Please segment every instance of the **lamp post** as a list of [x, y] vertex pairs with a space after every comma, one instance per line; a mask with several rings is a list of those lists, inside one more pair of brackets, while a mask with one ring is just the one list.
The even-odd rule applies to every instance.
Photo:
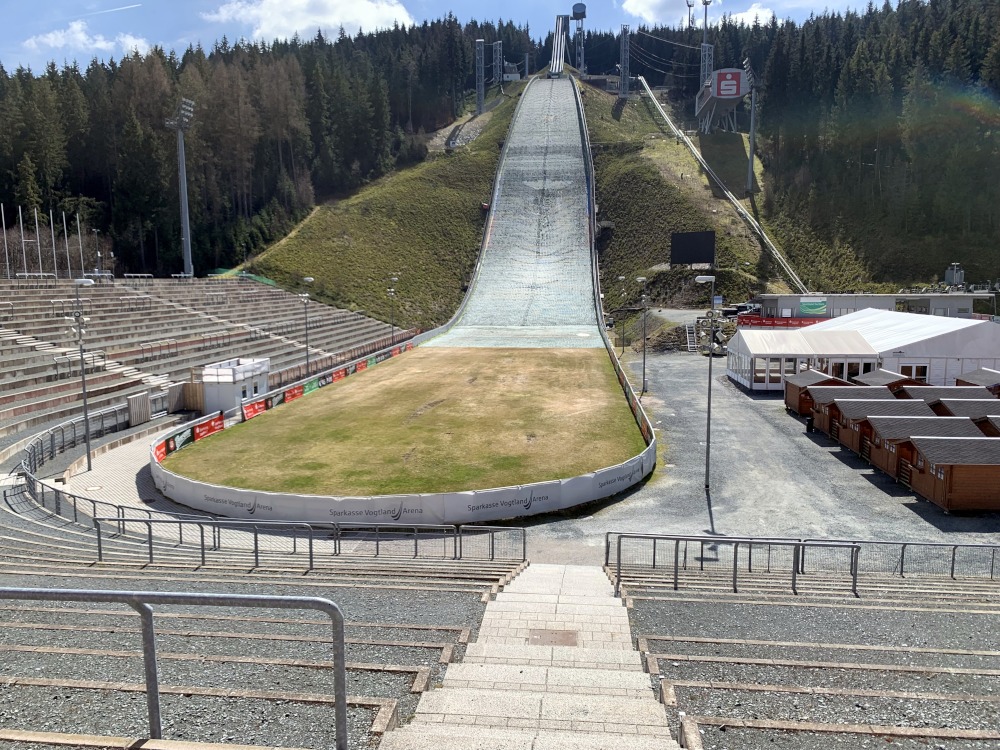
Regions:
[[716, 277], [712, 275], [700, 275], [695, 278], [696, 283], [711, 283], [711, 291], [710, 328], [708, 356], [709, 361], [708, 376], [707, 405], [706, 440], [705, 477], [705, 488], [707, 492], [710, 488], [710, 463], [711, 431], [711, 407], [712, 385], [712, 368], [714, 356], [715, 334], [714, 322], [715, 318], [715, 283]]
[[101, 254], [99, 248], [99, 237], [100, 229], [91, 229], [95, 236], [95, 247], [96, 261], [97, 265], [95, 270], [100, 271], [101, 261]]
[[[621, 356], [624, 356], [625, 346], [625, 341], [624, 337], [625, 329], [624, 322], [625, 324], [624, 315], [621, 318], [620, 334]], [[621, 293], [622, 303], [624, 302], [625, 294], [624, 282], [626, 278], [625, 276], [619, 276], [618, 279], [623, 284]]]
[[76, 287], [76, 302], [72, 317], [65, 319], [72, 324], [69, 333], [76, 336], [79, 349], [84, 422], [85, 441], [88, 472], [92, 470], [92, 462], [89, 423], [88, 401], [85, 371], [84, 344], [83, 338], [85, 333], [84, 325], [89, 319], [84, 317], [80, 299], [80, 286], [92, 286], [94, 281], [88, 278], [74, 279]]
[[[309, 333], [308, 307], [310, 299], [309, 293], [298, 294], [303, 303], [305, 335], [306, 374], [309, 375], [310, 371]], [[310, 276], [302, 278], [305, 283], [312, 283], [315, 279]]]
[[189, 129], [193, 120], [195, 102], [186, 98], [182, 98], [177, 110], [175, 117], [167, 120], [165, 124], [167, 128], [177, 131], [178, 172], [179, 178], [179, 192], [181, 216], [182, 246], [184, 273], [188, 276], [193, 277], [193, 269], [188, 202], [188, 195], [186, 173], [186, 162], [184, 140], [184, 132]]
[[394, 324], [395, 302], [396, 291], [395, 286], [399, 276], [395, 275], [390, 276], [390, 281], [393, 285], [386, 290], [390, 299], [390, 344], [393, 343], [394, 335]]

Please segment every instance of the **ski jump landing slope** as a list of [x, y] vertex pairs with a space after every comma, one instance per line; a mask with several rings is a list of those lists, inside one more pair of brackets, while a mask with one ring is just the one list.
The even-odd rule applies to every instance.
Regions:
[[596, 317], [588, 231], [589, 211], [582, 136], [572, 80], [566, 79], [537, 79], [527, 87], [509, 134], [505, 156], [500, 167], [496, 197], [489, 218], [486, 240], [472, 291], [458, 320], [447, 332], [427, 342], [424, 346], [455, 347], [597, 348], [605, 347]]

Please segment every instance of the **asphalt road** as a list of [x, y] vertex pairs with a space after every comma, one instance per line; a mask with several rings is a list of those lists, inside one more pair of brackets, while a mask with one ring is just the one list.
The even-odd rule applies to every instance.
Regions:
[[[810, 537], [983, 543], [1000, 541], [1000, 514], [948, 515], [930, 503], [922, 500], [820, 434], [806, 434], [803, 422], [785, 411], [782, 397], [752, 395], [734, 385], [725, 375], [725, 359], [719, 356], [713, 362], [711, 491], [705, 492], [706, 407], [708, 359], [691, 353], [648, 354], [647, 373], [650, 391], [643, 400], [662, 442], [657, 470], [643, 486], [610, 501], [578, 509], [573, 517], [550, 516], [529, 521], [529, 556], [533, 561], [591, 564], [603, 562], [604, 533], [608, 531], [631, 532]], [[641, 384], [641, 356], [631, 355], [632, 383]]]

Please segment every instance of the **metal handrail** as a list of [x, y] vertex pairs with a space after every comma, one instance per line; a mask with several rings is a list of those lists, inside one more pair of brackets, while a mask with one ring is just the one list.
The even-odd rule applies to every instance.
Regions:
[[[307, 535], [308, 545], [309, 570], [314, 569], [314, 527], [304, 522], [275, 522], [233, 521], [205, 518], [198, 520], [188, 518], [138, 519], [119, 516], [111, 517], [98, 517], [92, 518], [97, 540], [98, 561], [103, 561], [103, 533], [101, 522], [115, 522], [119, 527], [119, 533], [124, 534], [124, 526], [128, 523], [136, 523], [145, 525], [147, 530], [148, 558], [149, 563], [154, 563], [154, 551], [153, 526], [161, 524], [176, 524], [180, 530], [185, 525], [194, 525], [199, 529], [201, 565], [206, 563], [205, 527], [213, 530], [212, 540], [214, 549], [221, 547], [221, 534], [216, 534], [226, 527], [245, 528], [253, 533], [253, 551], [255, 568], [260, 566], [260, 552], [259, 533], [261, 528], [304, 529]], [[297, 537], [293, 537], [292, 555], [297, 553]], [[180, 543], [183, 544], [183, 533], [180, 532]]]
[[348, 750], [345, 632], [343, 613], [337, 604], [325, 598], [313, 597], [270, 596], [167, 592], [90, 590], [80, 589], [0, 588], [0, 599], [11, 600], [126, 604], [139, 614], [141, 623], [149, 731], [151, 739], [162, 739], [158, 668], [152, 605], [204, 606], [319, 610], [330, 616], [332, 629], [335, 713], [335, 750]]
[[691, 535], [661, 535], [619, 534], [617, 541], [616, 570], [615, 577], [614, 596], [620, 596], [622, 573], [622, 558], [621, 554], [622, 540], [627, 539], [658, 541], [674, 541], [673, 571], [673, 588], [678, 591], [680, 566], [679, 557], [680, 543], [692, 541], [697, 542], [710, 542], [714, 544], [733, 544], [732, 584], [734, 593], [738, 593], [738, 557], [740, 545], [758, 543], [781, 547], [791, 547], [793, 551], [793, 563], [791, 573], [791, 585], [793, 593], [797, 593], [797, 582], [800, 570], [803, 551], [807, 548], [828, 548], [849, 550], [851, 554], [850, 561], [850, 569], [852, 580], [852, 592], [857, 597], [858, 565], [861, 548], [860, 544], [836, 542], [808, 542], [800, 540], [767, 539], [720, 537], [710, 537]]
[[[949, 574], [952, 579], [956, 579], [955, 571], [957, 554], [959, 549], [969, 549], [992, 550], [990, 573], [990, 579], [994, 578], [997, 551], [1000, 551], [1000, 544], [982, 544], [939, 542], [911, 542], [899, 540], [865, 540], [830, 539], [822, 541], [870, 545], [898, 546], [900, 550], [898, 567], [900, 578], [905, 577], [905, 560], [907, 548], [948, 548], [952, 550]], [[809, 542], [820, 541], [813, 539], [805, 539]]]

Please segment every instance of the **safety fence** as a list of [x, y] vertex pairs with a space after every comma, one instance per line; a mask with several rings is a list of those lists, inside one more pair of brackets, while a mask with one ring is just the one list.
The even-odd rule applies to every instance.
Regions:
[[[22, 470], [32, 475], [36, 474], [45, 464], [61, 454], [86, 442], [86, 434], [88, 427], [91, 439], [102, 437], [107, 434], [120, 431], [131, 426], [129, 404], [121, 404], [90, 413], [86, 419], [82, 416], [71, 419], [34, 436], [24, 449], [20, 465]], [[152, 416], [157, 417], [167, 412], [167, 392], [150, 393], [150, 407]]]
[[205, 515], [169, 513], [136, 506], [120, 505], [74, 494], [25, 474], [21, 482], [3, 491], [4, 501], [16, 512], [28, 512], [35, 507], [95, 531], [98, 560], [103, 561], [107, 540], [145, 546], [149, 563], [173, 551], [188, 550], [206, 564], [209, 556], [242, 552], [252, 556], [257, 567], [263, 555], [307, 558], [309, 570], [315, 567], [317, 558], [347, 554], [354, 556], [526, 561], [526, 530], [521, 527], [470, 525], [387, 523], [359, 524], [341, 523], [319, 524], [291, 521], [252, 521]]
[[[798, 577], [811, 574], [822, 574], [851, 576], [854, 594], [860, 575], [904, 577], [911, 574], [994, 580], [1000, 577], [1000, 544], [969, 544], [840, 539], [693, 536], [679, 535], [648, 535], [608, 532], [605, 536], [605, 566], [614, 572], [619, 586], [622, 575], [665, 569], [671, 571], [676, 589], [680, 572], [693, 570], [732, 574], [735, 591], [740, 572], [789, 574]], [[856, 550], [856, 554], [847, 557], [843, 550]]]
[[840, 573], [849, 578], [851, 591], [857, 596], [858, 562], [861, 551], [860, 545], [851, 543], [786, 539], [771, 539], [665, 535], [617, 534], [609, 532], [605, 538], [606, 566], [610, 559], [613, 535], [614, 543], [615, 596], [619, 596], [623, 575], [630, 576], [662, 569], [671, 572], [674, 591], [679, 588], [680, 572], [696, 568], [701, 571], [725, 572], [731, 579], [733, 593], [739, 592], [740, 574], [767, 573], [787, 575], [792, 593], [797, 593], [799, 579], [805, 574], [802, 562], [808, 551], [811, 560], [822, 561], [824, 572]]
[[162, 726], [154, 613], [152, 605], [277, 609], [304, 609], [317, 610], [329, 616], [332, 632], [334, 707], [334, 733], [336, 750], [348, 750], [345, 626], [344, 617], [338, 605], [328, 599], [311, 597], [235, 595], [200, 593], [95, 590], [91, 589], [60, 589], [0, 588], [0, 600], [121, 604], [131, 607], [140, 617], [149, 732], [150, 739], [162, 739]]

